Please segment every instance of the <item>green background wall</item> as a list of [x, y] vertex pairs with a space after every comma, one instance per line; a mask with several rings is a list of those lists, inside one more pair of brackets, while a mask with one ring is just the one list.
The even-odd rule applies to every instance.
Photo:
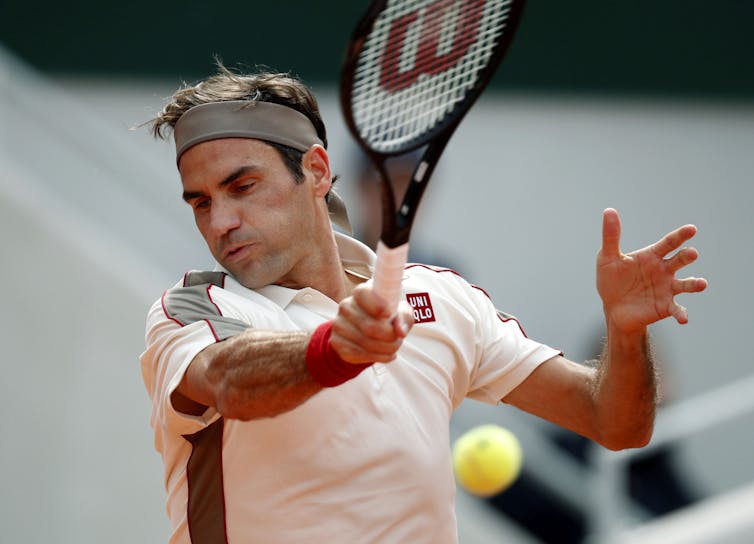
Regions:
[[[313, 84], [336, 80], [346, 39], [367, 3], [362, 0], [252, 2], [233, 0], [214, 2], [203, 0], [106, 2], [91, 0], [64, 2], [6, 0], [0, 8], [0, 42], [40, 69], [54, 73], [117, 76], [141, 76], [196, 79], [212, 71], [212, 54], [218, 54], [229, 66], [264, 64], [278, 69], [294, 71]], [[707, 97], [754, 98], [754, 2], [747, 0], [582, 0], [576, 3], [563, 0], [529, 0], [516, 41], [495, 82], [499, 87], [551, 91], [580, 91], [699, 95]]]

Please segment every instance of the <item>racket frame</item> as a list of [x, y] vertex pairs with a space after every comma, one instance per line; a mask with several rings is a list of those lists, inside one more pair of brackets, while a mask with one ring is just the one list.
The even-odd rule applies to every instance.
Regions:
[[[377, 250], [377, 265], [375, 271], [375, 289], [384, 294], [388, 300], [394, 300], [393, 308], [397, 305], [403, 268], [407, 258], [409, 236], [419, 204], [437, 164], [447, 144], [461, 121], [489, 83], [509, 48], [521, 18], [525, 0], [511, 0], [503, 33], [480, 76], [467, 91], [465, 97], [454, 106], [453, 110], [431, 129], [404, 143], [398, 149], [389, 152], [377, 151], [361, 136], [352, 111], [353, 86], [361, 52], [380, 14], [391, 0], [373, 0], [357, 24], [350, 40], [341, 70], [340, 101], [346, 125], [359, 146], [366, 154], [377, 170], [381, 181], [382, 221], [380, 241]], [[397, 206], [393, 182], [386, 165], [389, 159], [407, 154], [422, 147], [427, 146], [414, 170], [405, 193]]]

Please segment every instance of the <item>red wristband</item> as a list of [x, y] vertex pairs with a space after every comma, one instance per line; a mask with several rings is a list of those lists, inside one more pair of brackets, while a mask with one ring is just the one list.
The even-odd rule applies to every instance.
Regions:
[[334, 387], [354, 378], [374, 363], [360, 364], [352, 364], [342, 360], [329, 343], [332, 327], [332, 321], [327, 321], [316, 328], [306, 349], [305, 363], [310, 374], [315, 382], [324, 387]]

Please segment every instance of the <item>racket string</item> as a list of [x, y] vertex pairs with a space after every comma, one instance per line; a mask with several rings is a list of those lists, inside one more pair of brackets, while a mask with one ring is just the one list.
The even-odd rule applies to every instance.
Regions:
[[[363, 49], [355, 74], [352, 98], [354, 119], [363, 138], [377, 149], [388, 152], [400, 148], [440, 123], [471, 90], [490, 59], [505, 30], [512, 0], [458, 2], [417, 0], [413, 2], [389, 2], [383, 14], [377, 19]], [[445, 4], [440, 16], [425, 13], [440, 2]], [[382, 72], [385, 66], [396, 68], [394, 78], [386, 80]], [[387, 43], [390, 38], [400, 41], [396, 44]], [[429, 31], [424, 28], [425, 24], [431, 25]]]

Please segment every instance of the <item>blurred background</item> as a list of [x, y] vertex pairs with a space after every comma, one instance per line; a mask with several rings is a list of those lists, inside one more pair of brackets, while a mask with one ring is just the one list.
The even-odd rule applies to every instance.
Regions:
[[[451, 266], [488, 291], [500, 309], [518, 316], [529, 336], [559, 348], [574, 360], [594, 359], [600, 349], [602, 322], [592, 266], [600, 243], [601, 210], [611, 205], [622, 213], [624, 251], [643, 247], [677, 226], [692, 221], [701, 229], [693, 242], [702, 255], [687, 273], [710, 279], [706, 294], [679, 298], [689, 309], [691, 323], [682, 327], [667, 320], [653, 327], [665, 395], [653, 442], [642, 450], [611, 453], [508, 407], [465, 402], [452, 421], [453, 437], [480, 423], [495, 422], [516, 431], [525, 449], [525, 470], [513, 488], [487, 501], [459, 492], [457, 513], [461, 543], [749, 542], [754, 530], [754, 371], [748, 346], [753, 330], [751, 280], [754, 267], [754, 4], [741, 0], [628, 0], [623, 2], [530, 0], [511, 50], [489, 90], [464, 121], [446, 151], [414, 229], [414, 258]], [[298, 74], [317, 91], [330, 136], [330, 151], [356, 230], [369, 238], [374, 182], [344, 127], [337, 102], [337, 78], [345, 44], [366, 1], [259, 3], [230, 1], [28, 2], [9, 0], [0, 5], [0, 237], [4, 248], [0, 394], [9, 408], [0, 422], [0, 525], [8, 542], [156, 543], [168, 540], [161, 461], [152, 446], [148, 400], [140, 375], [144, 320], [149, 305], [188, 269], [213, 266], [180, 195], [171, 142], [154, 142], [141, 124], [153, 117], [175, 89], [214, 72], [214, 55], [241, 71], [261, 65]]]

